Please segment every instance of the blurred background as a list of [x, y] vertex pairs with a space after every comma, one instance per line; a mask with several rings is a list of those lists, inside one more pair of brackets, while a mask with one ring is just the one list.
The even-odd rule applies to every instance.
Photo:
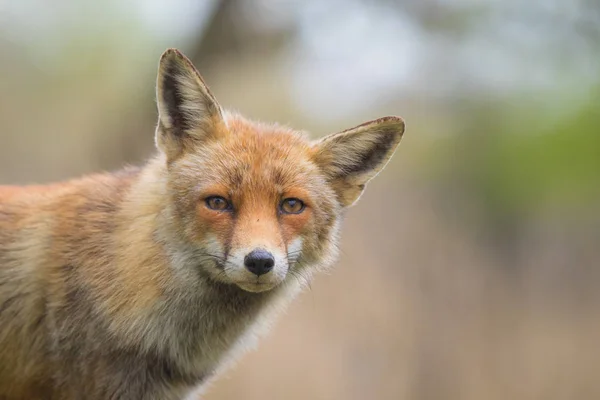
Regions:
[[158, 57], [168, 47], [178, 47], [191, 57], [224, 107], [237, 110], [251, 118], [280, 122], [311, 131], [316, 138], [385, 115], [402, 115], [408, 127], [399, 151], [384, 172], [371, 183], [358, 205], [349, 212], [343, 236], [341, 261], [329, 275], [323, 275], [297, 300], [267, 338], [211, 388], [205, 399], [347, 399], [600, 399], [600, 91], [600, 3], [594, 0], [334, 0], [326, 1], [210, 0], [130, 1], [0, 0], [0, 183], [42, 183], [143, 162], [152, 153], [156, 117], [154, 87]]

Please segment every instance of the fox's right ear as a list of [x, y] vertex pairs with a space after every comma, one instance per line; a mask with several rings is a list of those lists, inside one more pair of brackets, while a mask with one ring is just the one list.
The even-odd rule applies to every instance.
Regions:
[[157, 147], [166, 154], [169, 161], [174, 160], [188, 149], [214, 135], [224, 122], [221, 108], [216, 100], [189, 59], [176, 49], [167, 49], [160, 58], [157, 81], [157, 98], [159, 118], [155, 139]]

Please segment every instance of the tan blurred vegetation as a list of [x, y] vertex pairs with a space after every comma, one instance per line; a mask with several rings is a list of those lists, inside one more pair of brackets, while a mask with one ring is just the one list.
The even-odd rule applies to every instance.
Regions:
[[[310, 98], [312, 87], [294, 74], [293, 64], [319, 65], [301, 45], [305, 32], [292, 19], [273, 25], [265, 22], [281, 17], [281, 8], [264, 1], [216, 1], [201, 27], [184, 36], [162, 37], [112, 1], [101, 5], [63, 1], [55, 8], [36, 1], [13, 9], [1, 6], [0, 21], [0, 183], [46, 182], [143, 161], [153, 150], [154, 107], [153, 88], [157, 58], [165, 47], [179, 47], [190, 55], [222, 104], [253, 118], [283, 122], [319, 135], [347, 128], [368, 119], [390, 114], [403, 115], [408, 129], [395, 159], [370, 186], [358, 205], [350, 211], [344, 229], [341, 261], [332, 274], [321, 276], [278, 322], [270, 335], [209, 391], [206, 399], [600, 399], [600, 164], [600, 7], [593, 1], [576, 1], [563, 10], [558, 2], [537, 3], [491, 2], [488, 6], [466, 1], [382, 1], [374, 2], [391, 17], [420, 28], [419, 46], [442, 40], [443, 46], [433, 48], [435, 57], [405, 81], [365, 92], [361, 111], [345, 111], [333, 101], [323, 116], [314, 118], [290, 88], [294, 79]], [[470, 76], [458, 50], [471, 41], [485, 37], [485, 20], [524, 24], [523, 41], [537, 33], [540, 44], [531, 56], [498, 27], [500, 59], [537, 60], [554, 68], [550, 86], [515, 85], [505, 90], [502, 83], [508, 68], [481, 57], [481, 68], [494, 69], [503, 79]], [[309, 31], [347, 15], [334, 6], [309, 0]], [[544, 74], [525, 65], [517, 74], [525, 83]], [[434, 86], [450, 75], [456, 78], [440, 95]], [[388, 37], [389, 52], [401, 51], [394, 46], [407, 38]], [[358, 13], [368, 16], [366, 2], [351, 1]], [[596, 74], [571, 68], [591, 62]], [[53, 30], [40, 23], [40, 14], [55, 22]], [[364, 17], [367, 25], [375, 30], [378, 21]], [[373, 75], [384, 58], [372, 60]], [[357, 63], [365, 50], [356, 49]], [[455, 47], [442, 55], [440, 47]]]

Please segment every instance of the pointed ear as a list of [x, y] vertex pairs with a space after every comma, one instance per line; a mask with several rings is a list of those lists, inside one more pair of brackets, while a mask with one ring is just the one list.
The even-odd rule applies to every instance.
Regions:
[[221, 108], [216, 100], [189, 59], [176, 49], [167, 49], [160, 58], [157, 82], [157, 98], [159, 118], [156, 134], [156, 146], [166, 154], [168, 160], [173, 160], [195, 144], [206, 140], [215, 134], [220, 124], [224, 124]]
[[324, 173], [336, 192], [341, 203], [345, 207], [353, 205], [361, 195], [367, 183], [383, 169], [395, 151], [401, 139], [405, 125], [403, 120], [398, 117], [386, 117], [362, 124], [354, 128], [323, 138], [315, 143], [316, 151], [314, 155], [314, 160]]

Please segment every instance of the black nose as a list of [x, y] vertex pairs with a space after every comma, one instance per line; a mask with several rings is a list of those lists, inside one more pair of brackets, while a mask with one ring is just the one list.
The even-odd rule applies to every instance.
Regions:
[[247, 269], [251, 272], [258, 276], [265, 274], [272, 270], [275, 262], [273, 255], [269, 252], [265, 250], [261, 249], [255, 249], [248, 254], [244, 259], [244, 263]]

